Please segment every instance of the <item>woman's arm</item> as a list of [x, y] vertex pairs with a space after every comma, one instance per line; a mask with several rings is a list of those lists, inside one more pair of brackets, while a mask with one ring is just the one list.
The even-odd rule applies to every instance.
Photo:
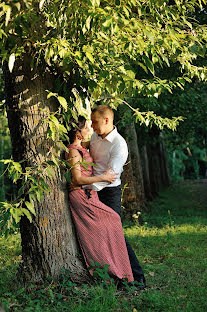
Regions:
[[110, 173], [111, 169], [107, 170], [104, 174], [96, 176], [92, 176], [88, 177], [84, 176], [81, 175], [81, 170], [80, 163], [82, 160], [81, 154], [75, 149], [70, 150], [70, 151], [68, 159], [70, 164], [72, 168], [71, 169], [73, 179], [72, 180], [74, 185], [82, 185], [91, 184], [97, 182], [101, 182], [106, 181], [111, 183], [115, 181], [117, 173]]

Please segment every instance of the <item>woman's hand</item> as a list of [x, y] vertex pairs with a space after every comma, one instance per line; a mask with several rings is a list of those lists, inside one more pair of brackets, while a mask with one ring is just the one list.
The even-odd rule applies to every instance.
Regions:
[[101, 176], [103, 177], [103, 181], [106, 181], [112, 183], [116, 180], [118, 173], [113, 173], [111, 168], [110, 168]]

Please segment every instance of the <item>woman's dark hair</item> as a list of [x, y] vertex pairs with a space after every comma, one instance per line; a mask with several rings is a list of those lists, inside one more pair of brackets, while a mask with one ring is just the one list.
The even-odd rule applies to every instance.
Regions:
[[72, 144], [74, 142], [76, 133], [78, 132], [76, 131], [81, 131], [85, 126], [86, 120], [83, 116], [79, 116], [77, 122], [75, 119], [71, 119], [71, 129], [68, 133], [69, 141], [70, 139], [70, 144]]

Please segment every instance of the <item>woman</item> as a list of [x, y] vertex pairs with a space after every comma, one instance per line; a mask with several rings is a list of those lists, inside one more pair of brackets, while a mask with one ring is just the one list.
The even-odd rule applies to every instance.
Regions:
[[[129, 260], [122, 228], [121, 220], [118, 214], [99, 200], [97, 192], [91, 189], [85, 190], [80, 186], [96, 182], [105, 181], [112, 183], [116, 178], [116, 174], [110, 172], [110, 169], [103, 174], [98, 176], [92, 176], [92, 167], [90, 164], [84, 165], [83, 161], [92, 164], [93, 160], [86, 148], [82, 146], [82, 141], [88, 137], [89, 129], [86, 121], [84, 117], [80, 116], [76, 125], [69, 133], [70, 143], [72, 144], [68, 145], [69, 153], [65, 155], [72, 167], [71, 171], [73, 184], [69, 194], [71, 206], [71, 210], [79, 242], [87, 267], [90, 267], [95, 261], [102, 265], [106, 264], [109, 265], [108, 273], [112, 277], [116, 279], [128, 278], [128, 282], [134, 281]], [[93, 275], [92, 269], [90, 272]]]

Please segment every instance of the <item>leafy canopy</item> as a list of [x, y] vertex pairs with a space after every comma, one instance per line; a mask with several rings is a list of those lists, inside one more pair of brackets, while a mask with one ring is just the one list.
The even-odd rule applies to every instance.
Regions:
[[[15, 58], [25, 53], [30, 54], [33, 58], [32, 67], [41, 63], [55, 72], [61, 73], [66, 80], [72, 82], [71, 89], [75, 86], [79, 90], [86, 88], [91, 103], [101, 98], [109, 99], [111, 104], [115, 107], [125, 99], [136, 94], [158, 97], [162, 91], [166, 90], [171, 92], [174, 87], [181, 87], [194, 76], [206, 81], [207, 71], [205, 66], [197, 66], [193, 63], [198, 56], [205, 56], [206, 52], [207, 32], [206, 25], [200, 25], [194, 18], [196, 10], [201, 10], [205, 0], [178, 1], [150, 0], [108, 0], [104, 1], [96, 0], [67, 1], [61, 0], [10, 0], [0, 4], [0, 17], [1, 55], [3, 60], [8, 60], [11, 72], [15, 62]], [[179, 69], [173, 77], [164, 78], [160, 73], [160, 68], [167, 68], [176, 64]], [[136, 107], [135, 113], [141, 122], [146, 121], [146, 116], [139, 112]], [[163, 124], [174, 129], [175, 127], [163, 120]], [[150, 116], [147, 124], [154, 117]]]

